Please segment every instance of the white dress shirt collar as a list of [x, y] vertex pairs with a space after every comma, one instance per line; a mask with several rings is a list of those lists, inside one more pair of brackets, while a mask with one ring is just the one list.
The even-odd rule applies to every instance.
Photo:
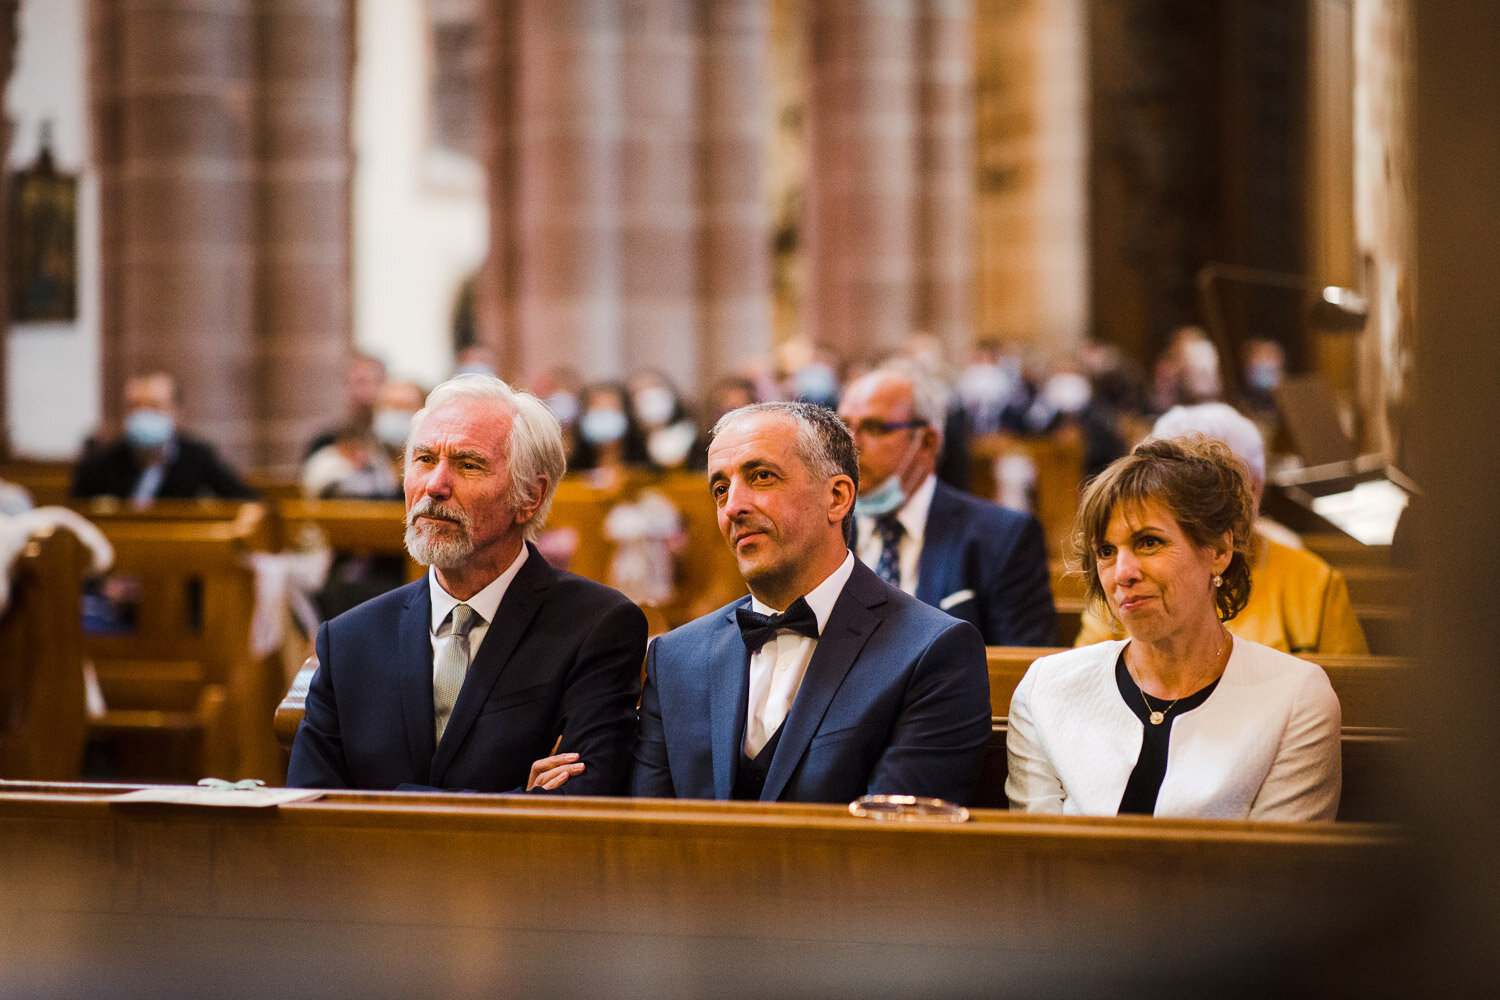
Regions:
[[[431, 635], [436, 637], [454, 607], [460, 603], [467, 604], [487, 625], [493, 621], [508, 587], [528, 558], [529, 548], [523, 544], [519, 553], [509, 566], [494, 580], [469, 599], [461, 602], [445, 591], [439, 582], [435, 568], [429, 568], [428, 577], [431, 600]], [[478, 642], [472, 642], [472, 647], [477, 649]]]
[[[838, 598], [853, 569], [854, 557], [852, 552], [846, 552], [846, 559], [819, 584], [803, 597], [816, 616], [820, 636], [826, 627], [827, 621]], [[787, 609], [774, 609], [752, 596], [752, 609], [761, 614], [781, 613]]]

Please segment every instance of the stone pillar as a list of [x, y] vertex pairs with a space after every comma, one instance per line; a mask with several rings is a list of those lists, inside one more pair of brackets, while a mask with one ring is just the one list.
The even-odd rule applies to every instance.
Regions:
[[974, 167], [975, 131], [973, 17], [971, 0], [925, 0], [918, 21], [918, 115], [917, 276], [915, 325], [939, 337], [953, 358], [962, 358], [972, 338], [974, 303]]
[[882, 353], [900, 346], [913, 329], [915, 315], [917, 228], [917, 76], [916, 15], [910, 6], [872, 0], [851, 0], [845, 3], [817, 3], [809, 5], [809, 163], [806, 222], [810, 283], [807, 331], [848, 356]]
[[483, 62], [480, 77], [480, 154], [486, 170], [490, 238], [488, 252], [475, 287], [476, 338], [495, 352], [501, 377], [520, 382], [524, 371], [523, 346], [516, 317], [518, 267], [516, 182], [519, 148], [514, 112], [519, 62], [517, 41], [518, 11], [514, 3], [484, 5], [479, 20]]
[[351, 0], [262, 0], [258, 7], [259, 231], [258, 309], [260, 434], [257, 461], [261, 467], [294, 470], [309, 439], [345, 413], [344, 374], [352, 341], [350, 322], [350, 127], [353, 13]]
[[666, 3], [627, 2], [622, 43], [623, 105], [621, 159], [621, 303], [624, 356], [627, 371], [648, 367], [662, 370], [680, 386], [691, 387], [698, 375], [699, 155], [699, 40], [693, 0], [672, 0]]
[[[0, 151], [8, 155], [13, 133], [13, 123], [5, 110], [4, 98], [13, 70], [18, 39], [17, 16], [20, 0], [0, 0]], [[10, 295], [10, 262], [6, 244], [0, 241], [0, 307], [4, 310], [0, 317], [0, 414], [8, 413], [7, 370], [8, 342], [11, 328]], [[9, 165], [6, 161], [0, 173], [0, 206], [7, 206], [11, 198]], [[11, 450], [8, 420], [0, 420], [0, 460], [9, 459]]]
[[185, 424], [220, 446], [231, 461], [243, 466], [254, 459], [256, 386], [255, 64], [254, 4], [249, 0], [160, 0], [149, 5], [97, 0], [90, 7], [90, 41], [94, 49], [92, 84], [101, 190], [101, 352], [106, 420], [120, 419], [122, 382], [130, 372], [159, 368], [175, 373], [182, 389]]
[[575, 365], [588, 377], [616, 376], [623, 369], [620, 223], [621, 147], [624, 109], [621, 90], [621, 15], [618, 0], [521, 0], [514, 127], [519, 135], [516, 210], [517, 317], [522, 371], [528, 375], [556, 364]]
[[1015, 339], [1066, 350], [1076, 345], [1089, 326], [1089, 197], [1088, 4], [1083, 0], [977, 0], [975, 20], [977, 194], [973, 216], [978, 225], [976, 279], [976, 337]]
[[703, 117], [702, 245], [703, 333], [698, 379], [705, 388], [718, 376], [740, 368], [742, 359], [766, 357], [770, 348], [771, 312], [771, 251], [770, 218], [764, 187], [767, 123], [764, 105], [767, 72], [768, 16], [763, 0], [718, 0], [708, 6], [702, 65]]

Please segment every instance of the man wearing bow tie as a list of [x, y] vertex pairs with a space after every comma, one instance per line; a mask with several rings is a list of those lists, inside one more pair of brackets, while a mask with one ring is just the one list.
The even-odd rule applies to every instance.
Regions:
[[846, 543], [859, 474], [852, 436], [832, 411], [802, 403], [765, 403], [730, 412], [717, 423], [709, 450], [709, 481], [721, 532], [731, 547], [751, 595], [657, 639], [650, 648], [631, 786], [635, 796], [846, 802], [868, 793], [910, 794], [966, 803], [973, 794], [990, 732], [990, 706], [984, 646], [977, 630], [882, 582], [850, 553]]

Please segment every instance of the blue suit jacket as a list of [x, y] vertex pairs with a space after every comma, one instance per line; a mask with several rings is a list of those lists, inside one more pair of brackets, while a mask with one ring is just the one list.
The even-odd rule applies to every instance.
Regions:
[[[991, 728], [988, 676], [982, 639], [973, 627], [943, 614], [880, 581], [869, 568], [858, 562], [833, 608], [782, 730], [762, 794], [762, 801], [846, 802], [868, 793], [911, 794], [967, 803], [973, 794]], [[656, 639], [649, 650], [631, 792], [640, 796], [729, 799], [740, 760], [746, 721], [749, 659], [733, 612], [749, 605], [749, 596]]]
[[918, 566], [917, 599], [976, 625], [988, 646], [1058, 646], [1057, 616], [1052, 595], [1046, 548], [1041, 525], [1033, 516], [960, 492], [938, 481], [929, 511]]
[[587, 769], [562, 787], [569, 794], [621, 794], [626, 786], [647, 628], [643, 613], [619, 593], [600, 584], [551, 568], [532, 546], [528, 559], [508, 588], [466, 675], [441, 743], [435, 747], [429, 585], [426, 577], [366, 602], [324, 624], [317, 638], [318, 667], [307, 693], [305, 716], [294, 741], [288, 773], [288, 786], [385, 789], [406, 785], [493, 792], [524, 790], [532, 762], [549, 754], [561, 735], [561, 750], [578, 752]]

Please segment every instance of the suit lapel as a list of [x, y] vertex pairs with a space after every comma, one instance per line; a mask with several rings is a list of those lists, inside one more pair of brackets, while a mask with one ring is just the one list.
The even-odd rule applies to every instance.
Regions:
[[409, 592], [398, 625], [398, 686], [413, 775], [427, 773], [432, 760], [435, 732], [433, 690], [433, 654], [431, 642], [431, 604], [428, 577], [424, 576]]
[[835, 605], [809, 664], [791, 710], [784, 724], [761, 797], [764, 802], [778, 800], [792, 774], [803, 758], [833, 698], [845, 680], [867, 640], [882, 619], [871, 610], [886, 601], [884, 589], [872, 570], [857, 561]]
[[956, 574], [950, 571], [948, 564], [959, 550], [955, 543], [960, 529], [959, 508], [942, 483], [937, 483], [924, 529], [922, 550], [919, 559], [917, 588], [914, 596], [924, 603], [937, 607], [946, 594], [941, 593], [946, 581], [956, 578]]
[[742, 738], [747, 708], [749, 654], [741, 637], [735, 613], [738, 608], [749, 606], [749, 597], [730, 606], [725, 626], [717, 630], [706, 651], [710, 708], [710, 730], [715, 798], [723, 800], [731, 797], [737, 765], [742, 752]]
[[555, 571], [528, 542], [528, 558], [507, 588], [464, 680], [442, 739], [433, 758], [429, 784], [441, 786], [444, 773], [454, 758], [520, 641], [543, 602], [545, 592], [553, 583]]

